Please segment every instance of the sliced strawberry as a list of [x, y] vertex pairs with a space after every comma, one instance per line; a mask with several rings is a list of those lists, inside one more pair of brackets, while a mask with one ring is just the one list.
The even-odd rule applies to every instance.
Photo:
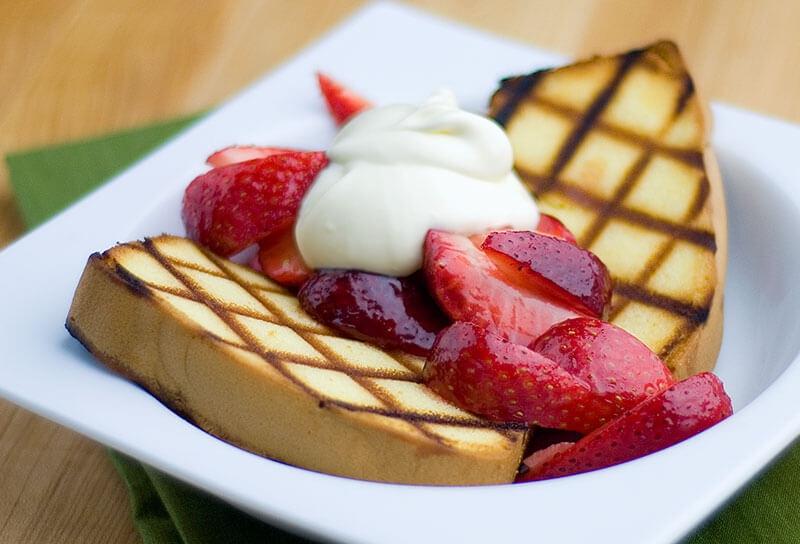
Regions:
[[298, 297], [304, 309], [318, 320], [353, 337], [373, 343], [386, 348], [396, 348], [421, 356], [428, 354], [437, 334], [448, 322], [426, 290], [423, 279], [418, 273], [404, 279], [357, 271], [337, 270], [322, 270], [316, 272], [301, 288]]
[[569, 449], [574, 445], [574, 442], [560, 442], [536, 451], [524, 459], [520, 468], [520, 477], [530, 471], [535, 472], [539, 471], [544, 464], [551, 461], [556, 455]]
[[294, 222], [301, 199], [319, 172], [328, 163], [325, 154], [320, 152], [295, 152], [273, 155], [268, 157], [216, 168], [194, 179], [186, 189], [183, 201], [182, 217], [188, 236], [222, 256], [231, 255], [272, 234], [286, 229]]
[[263, 270], [261, 266], [258, 250], [247, 260], [247, 265], [254, 270], [263, 274]]
[[458, 322], [445, 329], [438, 336], [423, 370], [423, 379], [428, 386], [446, 399], [465, 409], [497, 422], [517, 422], [586, 433], [611, 419], [620, 412], [616, 405], [594, 394], [587, 383], [571, 374], [549, 359], [523, 346], [511, 343], [472, 323]]
[[535, 230], [540, 233], [559, 238], [567, 241], [575, 245], [578, 245], [575, 237], [571, 231], [558, 219], [550, 215], [544, 214], [540, 214], [539, 222]]
[[553, 324], [578, 315], [574, 312], [551, 301], [547, 294], [515, 283], [503, 274], [493, 261], [467, 237], [431, 229], [426, 237], [423, 268], [429, 288], [442, 309], [455, 321], [469, 321], [518, 344], [529, 345]]
[[715, 375], [706, 372], [693, 376], [646, 400], [622, 416], [589, 434], [570, 447], [556, 453], [547, 460], [533, 459], [533, 468], [520, 475], [517, 481], [541, 480], [590, 471], [622, 463], [660, 450], [682, 441], [714, 425], [732, 414], [732, 404], [721, 383]]
[[530, 284], [576, 311], [601, 318], [611, 303], [612, 281], [607, 268], [597, 256], [564, 240], [531, 231], [502, 231], [489, 234], [481, 246], [501, 269], [518, 283], [524, 285]]
[[531, 349], [555, 362], [570, 373], [587, 382], [596, 393], [620, 406], [623, 411], [630, 409], [649, 397], [665, 390], [675, 383], [669, 370], [651, 350], [631, 334], [612, 324], [593, 318], [579, 317], [556, 324], [536, 340]]
[[309, 278], [312, 272], [305, 264], [295, 242], [293, 228], [291, 227], [262, 240], [259, 244], [258, 261], [262, 272], [275, 281], [287, 287], [298, 287]]
[[351, 117], [372, 106], [369, 101], [335, 81], [325, 74], [318, 72], [317, 77], [320, 89], [325, 99], [327, 107], [337, 125], [342, 125], [350, 119]]
[[248, 146], [230, 146], [217, 151], [208, 157], [206, 161], [212, 167], [219, 167], [259, 158], [264, 158], [276, 154], [298, 152], [298, 150], [288, 148], [276, 147]]

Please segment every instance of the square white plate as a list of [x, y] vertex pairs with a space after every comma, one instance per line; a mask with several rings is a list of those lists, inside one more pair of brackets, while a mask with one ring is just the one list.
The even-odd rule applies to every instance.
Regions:
[[730, 220], [730, 262], [725, 313], [725, 337], [718, 370], [735, 402], [737, 414], [703, 434], [660, 453], [610, 469], [542, 483], [474, 488], [411, 487], [349, 480], [306, 471], [252, 455], [213, 438], [172, 413], [144, 391], [100, 367], [63, 328], [72, 293], [88, 255], [120, 241], [163, 231], [182, 232], [178, 216], [180, 194], [187, 182], [204, 168], [203, 159], [213, 150], [232, 143], [258, 143], [323, 148], [334, 133], [312, 81], [314, 70], [323, 69], [379, 102], [419, 100], [441, 85], [453, 88], [467, 107], [482, 110], [499, 77], [562, 62], [557, 56], [491, 36], [395, 5], [382, 3], [367, 7], [320, 41], [105, 186], [0, 253], [0, 394], [27, 408], [215, 494], [262, 519], [308, 534], [351, 542], [476, 541], [511, 542], [525, 532], [541, 541], [671, 542], [683, 536], [719, 506], [800, 434], [800, 411], [796, 400], [800, 385], [800, 291], [797, 287], [800, 265], [796, 236], [800, 229], [796, 152], [800, 127], [722, 105], [713, 107], [716, 123], [715, 141], [726, 185]]

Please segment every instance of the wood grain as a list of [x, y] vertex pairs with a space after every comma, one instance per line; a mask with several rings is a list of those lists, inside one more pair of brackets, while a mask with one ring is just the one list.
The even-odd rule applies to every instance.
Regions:
[[[0, 28], [0, 156], [12, 151], [103, 133], [197, 111], [212, 106], [290, 56], [361, 5], [361, 0], [229, 1], [192, 2], [188, 0], [4, 0]], [[416, 0], [411, 3], [423, 9], [525, 42], [579, 56], [625, 49], [664, 37], [678, 41], [705, 95], [799, 122], [800, 48], [796, 27], [800, 17], [800, 2], [784, 1], [579, 0], [569, 2], [518, 0], [484, 2], [477, 0]], [[0, 542], [136, 542], [124, 488], [99, 445], [0, 400]], [[22, 224], [8, 185], [7, 170], [0, 166], [0, 248], [22, 233]]]

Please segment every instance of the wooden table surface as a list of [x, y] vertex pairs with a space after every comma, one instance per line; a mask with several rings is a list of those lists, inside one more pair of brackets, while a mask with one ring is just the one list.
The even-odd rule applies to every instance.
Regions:
[[[0, 154], [109, 132], [200, 110], [212, 106], [289, 57], [364, 3], [359, 0], [230, 1], [152, 0], [4, 0], [0, 28]], [[622, 50], [666, 36], [679, 43], [698, 83], [708, 97], [800, 122], [800, 40], [797, 36], [800, 2], [792, 0], [744, 1], [583, 0], [570, 2], [538, 1], [417, 0], [411, 3], [436, 13], [525, 42], [575, 55]], [[136, 542], [125, 490], [100, 445], [0, 400], [0, 542]], [[21, 234], [22, 226], [3, 164], [0, 168], [0, 248]]]

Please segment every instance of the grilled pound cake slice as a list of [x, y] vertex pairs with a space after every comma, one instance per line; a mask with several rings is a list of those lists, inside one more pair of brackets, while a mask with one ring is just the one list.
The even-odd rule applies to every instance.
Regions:
[[661, 356], [679, 378], [714, 368], [722, 336], [722, 302], [727, 252], [726, 213], [719, 170], [708, 143], [708, 117], [675, 44], [661, 41], [645, 49], [609, 57], [598, 57], [568, 66], [505, 79], [491, 100], [490, 113], [507, 131], [515, 153], [516, 169], [537, 197], [542, 211], [558, 217], [574, 232], [580, 244], [596, 253], [608, 267], [615, 282], [610, 320], [635, 335]]
[[513, 482], [523, 451], [526, 430], [486, 422], [445, 402], [421, 383], [420, 375], [425, 360], [398, 353], [389, 353], [342, 336], [321, 325], [303, 312], [296, 298], [260, 274], [212, 254], [184, 238], [165, 236], [118, 246], [90, 257], [78, 286], [67, 321], [67, 330], [104, 364], [143, 386], [160, 400], [213, 435], [264, 456], [309, 469], [361, 479], [420, 484], [473, 484]]

